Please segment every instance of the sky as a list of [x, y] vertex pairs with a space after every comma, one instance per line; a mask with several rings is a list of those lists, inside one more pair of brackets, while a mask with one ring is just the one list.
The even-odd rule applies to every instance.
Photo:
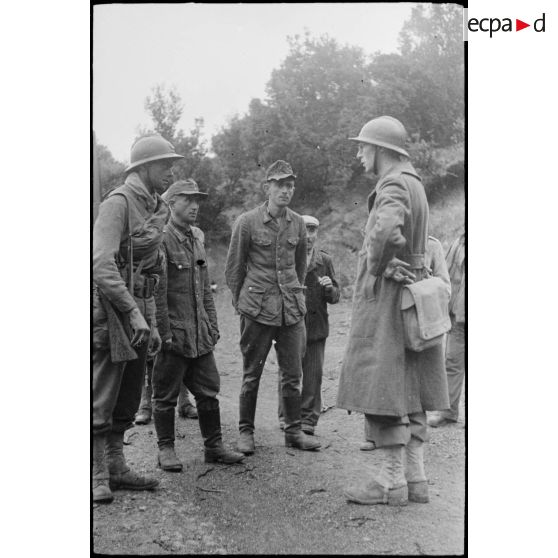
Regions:
[[273, 69], [278, 68], [288, 53], [287, 36], [303, 35], [306, 29], [315, 37], [326, 34], [345, 44], [360, 46], [367, 54], [397, 52], [399, 32], [411, 13], [414, 3], [356, 3], [318, 4], [143, 4], [130, 5], [114, 4], [94, 6], [93, 27], [93, 126], [98, 142], [107, 146], [117, 160], [128, 162], [130, 147], [139, 126], [147, 126], [151, 123], [143, 104], [155, 84], [175, 86], [183, 101], [184, 110], [179, 127], [187, 131], [192, 130], [196, 116], [204, 118], [206, 140], [222, 128], [233, 115], [245, 113], [252, 98], [265, 98], [265, 87]]

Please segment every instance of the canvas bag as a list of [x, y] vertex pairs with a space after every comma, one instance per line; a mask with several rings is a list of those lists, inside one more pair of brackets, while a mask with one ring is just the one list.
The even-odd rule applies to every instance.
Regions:
[[449, 301], [449, 295], [447, 287], [439, 277], [431, 277], [412, 284], [404, 286], [402, 290], [401, 303], [405, 343], [405, 348], [416, 352], [420, 352], [438, 345], [442, 343], [444, 334], [451, 330], [451, 322], [448, 309]]

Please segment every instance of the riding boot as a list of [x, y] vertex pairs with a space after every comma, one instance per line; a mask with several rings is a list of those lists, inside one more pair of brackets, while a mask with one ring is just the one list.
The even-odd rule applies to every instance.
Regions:
[[175, 418], [174, 409], [163, 411], [155, 411], [154, 416], [154, 422], [157, 435], [157, 441], [159, 449], [158, 456], [158, 464], [164, 471], [179, 472], [183, 469], [182, 464], [176, 455], [174, 446], [175, 434]]
[[105, 455], [106, 443], [107, 438], [105, 434], [93, 435], [93, 449], [92, 456], [93, 460], [92, 467], [92, 488], [93, 502], [98, 503], [109, 503], [113, 501], [113, 496], [109, 486], [109, 473]]
[[209, 463], [218, 462], [228, 464], [236, 463], [242, 461], [245, 457], [243, 453], [236, 452], [225, 448], [222, 441], [222, 433], [221, 428], [219, 402], [216, 400], [209, 403], [210, 407], [199, 405], [198, 408], [199, 424], [201, 433], [204, 440], [205, 463]]
[[126, 489], [131, 490], [151, 490], [158, 486], [159, 482], [155, 478], [144, 477], [130, 470], [126, 463], [123, 452], [123, 442], [124, 432], [119, 432], [111, 431], [108, 435], [106, 450], [110, 477], [109, 485], [112, 490]]
[[254, 424], [257, 400], [257, 391], [255, 394], [239, 395], [239, 440], [237, 446], [238, 451], [246, 455], [250, 455], [254, 453], [255, 449], [254, 438]]
[[302, 432], [301, 427], [300, 413], [301, 409], [301, 396], [299, 395], [282, 398], [285, 423], [285, 446], [292, 447], [302, 450], [316, 450], [322, 446], [316, 439], [312, 439]]

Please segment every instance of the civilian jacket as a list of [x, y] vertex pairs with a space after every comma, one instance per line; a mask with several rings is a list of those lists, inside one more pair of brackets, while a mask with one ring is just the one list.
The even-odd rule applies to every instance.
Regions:
[[196, 358], [212, 351], [219, 335], [216, 310], [209, 281], [207, 258], [205, 253], [203, 232], [199, 228], [190, 227], [190, 235], [170, 221], [164, 229], [163, 245], [166, 263], [163, 267], [156, 298], [158, 328], [163, 342], [172, 338], [171, 351], [187, 358]]
[[278, 224], [268, 212], [266, 203], [241, 215], [234, 224], [227, 258], [225, 274], [227, 284], [231, 291], [233, 304], [238, 312], [262, 324], [275, 326], [292, 325], [304, 318], [306, 311], [304, 292], [304, 281], [306, 270], [306, 228], [301, 216], [288, 208]]
[[[307, 335], [307, 342], [317, 341], [327, 338], [329, 334], [327, 303], [334, 304], [338, 302], [340, 297], [340, 290], [336, 279], [331, 257], [325, 252], [314, 247], [312, 253], [305, 280], [306, 292], [306, 303], [307, 313], [305, 318], [305, 322]], [[331, 278], [333, 284], [332, 289], [328, 291], [319, 284], [319, 277], [326, 276]]]

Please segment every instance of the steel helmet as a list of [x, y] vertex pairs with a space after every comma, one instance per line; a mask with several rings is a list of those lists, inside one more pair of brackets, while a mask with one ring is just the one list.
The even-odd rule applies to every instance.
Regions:
[[364, 125], [361, 130], [358, 137], [348, 138], [350, 140], [376, 145], [387, 148], [409, 157], [409, 155], [404, 148], [407, 137], [407, 133], [402, 123], [398, 120], [389, 116], [382, 116], [371, 120]]
[[179, 159], [184, 157], [175, 153], [174, 146], [168, 141], [159, 135], [142, 136], [132, 145], [130, 157], [130, 163], [125, 172], [128, 172], [146, 163], [166, 159]]

